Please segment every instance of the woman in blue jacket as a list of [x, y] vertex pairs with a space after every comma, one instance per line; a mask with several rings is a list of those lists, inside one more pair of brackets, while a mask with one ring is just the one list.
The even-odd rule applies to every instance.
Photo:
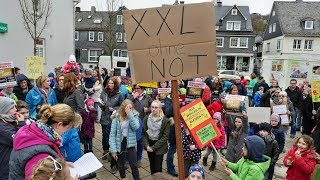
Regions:
[[140, 127], [139, 118], [139, 113], [135, 110], [134, 110], [132, 101], [126, 99], [121, 103], [119, 110], [115, 112], [112, 116], [112, 122], [109, 140], [110, 150], [114, 159], [118, 161], [118, 165], [120, 176], [122, 179], [126, 177], [125, 168], [124, 166], [125, 162], [126, 152], [128, 155], [129, 164], [131, 168], [132, 174], [134, 180], [139, 180], [140, 178], [138, 169], [137, 164], [136, 139], [136, 130]]
[[57, 104], [57, 98], [55, 93], [53, 89], [51, 88], [50, 87], [50, 78], [47, 76], [40, 76], [36, 81], [36, 86], [33, 87], [28, 93], [26, 97], [26, 103], [29, 105], [30, 109], [29, 108], [30, 117], [36, 119], [37, 111], [38, 110], [40, 109], [43, 104], [48, 104], [51, 106], [53, 106]]

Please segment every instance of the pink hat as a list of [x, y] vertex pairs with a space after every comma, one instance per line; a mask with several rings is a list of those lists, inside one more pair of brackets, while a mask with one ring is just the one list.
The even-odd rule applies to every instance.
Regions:
[[94, 100], [90, 98], [88, 98], [85, 102], [85, 103], [87, 106], [94, 105]]
[[221, 121], [221, 113], [219, 112], [215, 112], [213, 116], [213, 119], [216, 119]]

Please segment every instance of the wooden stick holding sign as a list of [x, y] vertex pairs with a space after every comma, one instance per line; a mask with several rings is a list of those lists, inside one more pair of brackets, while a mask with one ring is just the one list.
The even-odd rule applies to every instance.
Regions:
[[211, 145], [216, 153], [219, 159], [220, 161], [221, 159], [221, 157], [217, 150], [212, 142], [211, 143], [210, 141]]

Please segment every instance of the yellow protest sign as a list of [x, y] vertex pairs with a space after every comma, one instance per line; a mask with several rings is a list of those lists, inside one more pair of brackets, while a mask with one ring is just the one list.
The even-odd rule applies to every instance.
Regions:
[[315, 80], [317, 81], [311, 81], [311, 85], [312, 97], [312, 102], [320, 102], [320, 80]]
[[37, 79], [38, 77], [43, 75], [44, 73], [43, 61], [42, 57], [34, 56], [27, 56], [25, 59], [25, 63], [26, 69], [28, 76], [28, 78], [33, 79]]
[[144, 87], [153, 88], [157, 88], [158, 87], [158, 83], [156, 82], [153, 82], [149, 83], [142, 83], [136, 84], [140, 87]]

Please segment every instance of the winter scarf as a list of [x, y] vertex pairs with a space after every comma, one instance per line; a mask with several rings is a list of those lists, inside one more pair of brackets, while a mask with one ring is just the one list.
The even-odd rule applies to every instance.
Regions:
[[142, 99], [143, 99], [146, 94], [146, 91], [143, 91], [139, 96], [138, 98], [140, 102]]
[[106, 92], [109, 98], [113, 97], [117, 92], [115, 89], [106, 88]]
[[49, 139], [50, 141], [54, 142], [58, 142], [59, 146], [62, 146], [62, 139], [60, 135], [56, 132], [56, 130], [49, 125], [45, 123], [39, 122], [40, 121], [36, 122], [37, 127], [46, 134], [46, 135]]
[[161, 127], [162, 123], [163, 117], [156, 117], [152, 116], [152, 115], [151, 113], [148, 117], [147, 123], [148, 129], [147, 131], [146, 131], [148, 135], [150, 140], [158, 140]]
[[4, 96], [5, 97], [12, 99], [14, 99], [14, 93], [8, 94], [4, 91], [2, 90], [1, 92]]

